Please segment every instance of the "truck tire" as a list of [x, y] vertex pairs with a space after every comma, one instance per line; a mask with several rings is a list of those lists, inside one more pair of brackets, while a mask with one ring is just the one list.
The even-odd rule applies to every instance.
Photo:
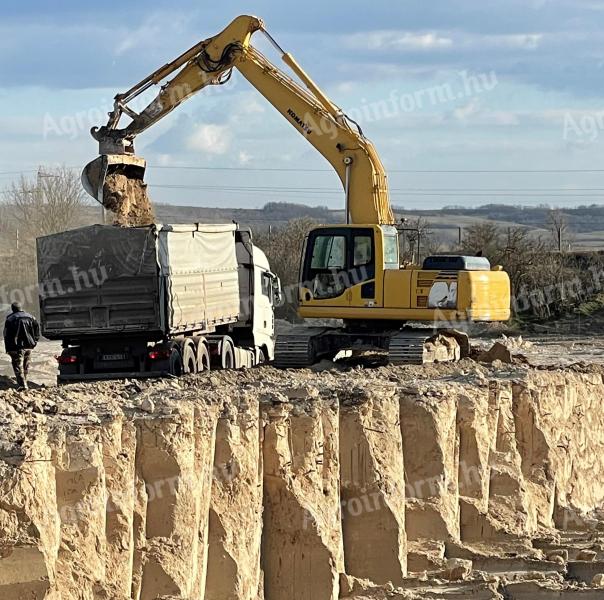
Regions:
[[197, 342], [197, 364], [198, 372], [204, 372], [210, 370], [210, 356], [209, 351], [204, 339], [200, 338]]
[[185, 374], [193, 374], [198, 372], [198, 368], [197, 351], [193, 339], [187, 338], [183, 343], [181, 349], [182, 354], [183, 372]]
[[233, 369], [236, 367], [235, 360], [235, 355], [233, 341], [229, 338], [225, 338], [222, 344], [221, 361], [222, 369]]
[[179, 349], [175, 345], [172, 349], [169, 360], [169, 374], [178, 377], [183, 374], [183, 361], [181, 353]]
[[263, 348], [259, 348], [257, 356], [258, 356], [257, 363], [259, 365], [261, 365], [266, 364], [267, 360], [267, 354], [265, 349]]

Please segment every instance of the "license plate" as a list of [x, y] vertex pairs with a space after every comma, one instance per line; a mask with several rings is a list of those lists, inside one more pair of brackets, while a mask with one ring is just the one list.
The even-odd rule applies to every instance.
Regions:
[[102, 355], [102, 360], [105, 361], [120, 361], [129, 359], [127, 354], [104, 354], [106, 355]]

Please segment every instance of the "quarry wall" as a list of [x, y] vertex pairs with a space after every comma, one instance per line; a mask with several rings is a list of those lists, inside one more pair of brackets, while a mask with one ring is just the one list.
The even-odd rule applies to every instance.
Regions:
[[355, 369], [344, 372], [280, 372], [270, 368], [189, 377], [179, 381], [107, 383], [70, 386], [21, 394], [0, 391], [0, 599], [11, 600], [26, 598], [105, 600], [147, 599], [330, 600], [345, 596], [350, 579], [403, 586], [408, 573], [442, 568], [465, 548], [508, 543], [520, 549], [556, 530], [585, 529], [604, 499], [604, 385], [600, 370], [537, 370], [525, 367], [487, 368], [465, 361], [454, 367]]

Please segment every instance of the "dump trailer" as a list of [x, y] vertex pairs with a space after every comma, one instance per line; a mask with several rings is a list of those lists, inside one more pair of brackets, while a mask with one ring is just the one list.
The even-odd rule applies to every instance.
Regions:
[[96, 225], [38, 238], [37, 249], [42, 334], [49, 339], [62, 341], [63, 350], [59, 358], [58, 382], [137, 377], [177, 376], [217, 368], [251, 367], [274, 358], [274, 305], [281, 293], [279, 279], [271, 272], [265, 254], [253, 245], [250, 231], [234, 225], [156, 225], [131, 228]]

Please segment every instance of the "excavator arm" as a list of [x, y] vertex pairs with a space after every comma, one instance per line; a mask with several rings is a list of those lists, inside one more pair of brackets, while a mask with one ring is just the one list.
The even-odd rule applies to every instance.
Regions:
[[[155, 124], [189, 98], [208, 86], [226, 84], [234, 67], [282, 114], [285, 119], [319, 151], [337, 172], [346, 193], [347, 217], [353, 223], [378, 224], [393, 224], [394, 218], [390, 204], [385, 170], [373, 145], [362, 132], [320, 89], [298, 64], [292, 56], [284, 51], [266, 31], [262, 20], [251, 16], [239, 16], [219, 35], [199, 43], [172, 62], [162, 67], [125, 93], [116, 96], [114, 108], [106, 126], [92, 129], [92, 135], [98, 140], [101, 157], [84, 169], [83, 180], [86, 188], [96, 199], [101, 199], [104, 178], [111, 168], [138, 167], [138, 175], [144, 174], [144, 161], [134, 156], [134, 141], [136, 136]], [[302, 86], [280, 70], [251, 45], [251, 36], [261, 30], [280, 53], [283, 60], [301, 81]], [[156, 84], [160, 84], [175, 73], [174, 77], [162, 85], [160, 92], [142, 112], [137, 113], [128, 106], [135, 98]], [[119, 128], [121, 118], [125, 113], [132, 121], [125, 127]], [[99, 167], [98, 160], [102, 161], [103, 167]]]

